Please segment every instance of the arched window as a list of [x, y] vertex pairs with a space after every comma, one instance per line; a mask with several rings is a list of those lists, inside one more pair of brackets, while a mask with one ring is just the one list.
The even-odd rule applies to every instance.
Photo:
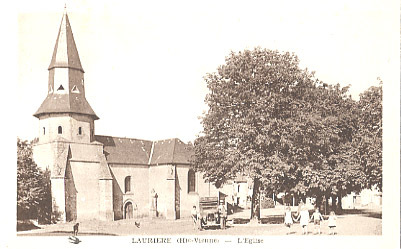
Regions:
[[82, 135], [82, 127], [79, 127], [78, 131], [78, 135]]
[[47, 134], [45, 132], [45, 127], [43, 127], [43, 135]]
[[62, 134], [62, 127], [60, 126], [58, 126], [58, 134]]
[[130, 192], [131, 192], [131, 176], [127, 176], [125, 179], [125, 193]]
[[195, 192], [195, 174], [194, 170], [190, 169], [188, 172], [188, 193], [193, 192]]

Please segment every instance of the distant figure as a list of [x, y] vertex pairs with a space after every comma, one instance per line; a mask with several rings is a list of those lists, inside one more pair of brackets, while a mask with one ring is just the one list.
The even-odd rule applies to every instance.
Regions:
[[79, 223], [76, 223], [73, 227], [73, 235], [74, 237], [78, 235], [78, 231]]
[[315, 212], [312, 214], [311, 219], [313, 219], [314, 223], [314, 232], [316, 235], [316, 229], [318, 232], [318, 234], [321, 234], [320, 226], [320, 222], [324, 220], [320, 212], [319, 213], [319, 209], [320, 208], [316, 207]]
[[297, 217], [299, 215], [301, 210], [304, 205], [304, 203], [302, 199], [301, 199], [298, 205], [297, 214], [296, 213]]
[[140, 222], [135, 222], [137, 221], [134, 222], [136, 227], [139, 228], [140, 228]]
[[191, 211], [191, 215], [193, 222], [193, 228], [195, 231], [198, 227], [198, 213], [196, 207], [197, 206], [193, 206], [193, 209]]
[[220, 223], [221, 229], [226, 229], [227, 212], [227, 211], [224, 205], [224, 202], [220, 202], [220, 204], [218, 208], [218, 212], [220, 217]]
[[307, 228], [309, 221], [309, 213], [306, 207], [306, 206], [303, 205], [299, 214], [296, 220], [297, 222], [300, 218], [300, 224], [302, 228], [302, 235], [306, 235], [308, 234], [308, 230]]
[[284, 223], [287, 228], [288, 226], [288, 230], [287, 235], [291, 233], [291, 227], [293, 223], [292, 212], [291, 214], [291, 209], [288, 205], [286, 208], [286, 210], [284, 216]]
[[76, 223], [73, 227], [73, 236], [69, 236], [69, 242], [72, 243], [77, 244], [81, 242], [76, 236], [78, 235], [78, 231], [79, 223]]
[[331, 210], [330, 215], [328, 219], [328, 226], [330, 230], [329, 235], [335, 235], [336, 233], [335, 228], [336, 230], [336, 222], [337, 218], [333, 210], [332, 212]]

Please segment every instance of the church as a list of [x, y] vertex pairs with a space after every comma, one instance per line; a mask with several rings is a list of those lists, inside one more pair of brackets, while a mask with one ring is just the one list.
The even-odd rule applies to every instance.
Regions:
[[49, 67], [48, 88], [47, 96], [34, 115], [39, 121], [38, 141], [34, 147], [34, 160], [41, 169], [51, 169], [52, 212], [58, 216], [61, 223], [76, 220], [113, 220], [148, 217], [157, 217], [169, 219], [177, 219], [190, 216], [191, 208], [199, 203], [199, 196], [219, 196], [219, 190], [211, 183], [205, 182], [201, 173], [193, 171], [189, 160], [193, 154], [192, 146], [184, 143], [177, 138], [155, 141], [95, 135], [95, 121], [99, 119], [85, 97], [84, 71], [82, 67], [67, 13], [64, 12]]

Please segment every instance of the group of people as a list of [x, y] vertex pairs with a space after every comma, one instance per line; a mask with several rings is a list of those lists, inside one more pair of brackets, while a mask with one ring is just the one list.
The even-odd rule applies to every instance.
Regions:
[[[284, 219], [284, 223], [288, 230], [287, 234], [291, 234], [291, 227], [295, 221], [299, 220], [302, 230], [302, 234], [304, 235], [308, 234], [308, 227], [309, 221], [313, 220], [314, 226], [314, 234], [321, 234], [320, 226], [322, 221], [324, 221], [324, 219], [320, 212], [318, 207], [315, 208], [315, 212], [309, 218], [309, 212], [306, 206], [302, 205], [299, 212], [298, 211], [298, 215], [294, 220], [292, 215], [291, 208], [287, 207], [285, 212]], [[328, 226], [330, 230], [329, 235], [333, 235], [336, 234], [336, 222], [337, 218], [334, 212], [335, 211], [331, 211], [328, 220]]]

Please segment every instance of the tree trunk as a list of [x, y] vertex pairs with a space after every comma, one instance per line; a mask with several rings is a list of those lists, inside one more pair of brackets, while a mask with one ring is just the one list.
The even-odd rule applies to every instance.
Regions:
[[257, 177], [256, 179], [255, 177], [253, 187], [253, 191], [251, 205], [251, 215], [250, 220], [255, 219], [260, 220], [260, 181]]
[[319, 211], [324, 211], [321, 207], [323, 203], [323, 197], [319, 195], [317, 196], [316, 197], [315, 207], [317, 207], [321, 210]]
[[341, 192], [338, 196], [338, 202], [337, 211], [340, 212], [342, 211], [342, 195]]
[[325, 195], [325, 208], [324, 213], [326, 216], [329, 210], [329, 205], [328, 207], [329, 199], [330, 197], [327, 195]]
[[331, 197], [331, 203], [332, 201], [331, 206], [331, 211], [336, 211], [337, 202], [336, 204], [336, 202], [337, 196], [333, 195]]

